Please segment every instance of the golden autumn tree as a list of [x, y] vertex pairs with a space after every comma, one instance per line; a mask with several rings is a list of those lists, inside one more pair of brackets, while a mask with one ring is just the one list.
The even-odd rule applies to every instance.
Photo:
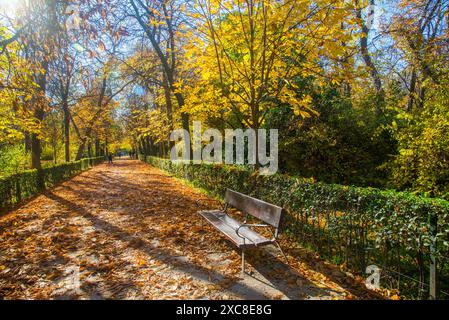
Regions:
[[394, 14], [390, 25], [385, 27], [386, 31], [390, 33], [395, 43], [396, 49], [400, 52], [404, 62], [411, 71], [410, 81], [407, 85], [409, 92], [407, 107], [407, 111], [411, 112], [414, 109], [423, 107], [426, 99], [426, 91], [428, 93], [443, 83], [449, 74], [448, 70], [449, 60], [449, 52], [448, 48], [449, 36], [448, 28], [449, 20], [449, 1], [403, 0], [399, 2], [400, 11]]
[[[277, 106], [279, 102], [291, 105], [296, 115], [307, 117], [314, 112], [310, 95], [299, 94], [294, 81], [296, 77], [305, 77], [309, 76], [326, 77], [336, 82], [340, 81], [340, 73], [329, 61], [337, 60], [345, 54], [346, 48], [340, 45], [341, 41], [349, 44], [353, 41], [351, 33], [352, 26], [355, 22], [351, 17], [353, 7], [345, 1], [279, 1], [257, 0], [248, 1], [238, 0], [195, 0], [191, 16], [195, 29], [186, 32], [186, 38], [191, 39], [185, 46], [185, 71], [190, 77], [186, 76], [184, 82], [178, 84], [187, 97], [186, 111], [199, 117], [209, 117], [226, 120], [231, 114], [237, 118], [241, 126], [256, 129], [260, 128], [269, 109]], [[347, 27], [341, 28], [343, 22]]]
[[[20, 47], [15, 41], [5, 46], [0, 48], [1, 53], [0, 56], [0, 144], [5, 143], [13, 143], [19, 141], [24, 138], [24, 131], [31, 132], [38, 134], [40, 131], [40, 124], [34, 117], [32, 111], [28, 108], [28, 104], [36, 93], [37, 85], [33, 82], [31, 69], [26, 60], [20, 57]], [[7, 31], [0, 27], [0, 38], [11, 39]]]
[[[181, 123], [184, 130], [189, 131], [189, 114], [186, 110], [184, 93], [177, 88], [177, 84], [180, 80], [183, 46], [182, 37], [182, 32], [186, 27], [187, 14], [188, 12], [186, 5], [190, 1], [176, 0], [128, 0], [129, 4], [126, 9], [131, 17], [134, 17], [145, 37], [150, 43], [155, 55], [159, 61], [162, 77], [162, 85], [164, 89], [167, 110], [173, 110], [173, 112], [179, 112], [181, 116]], [[171, 123], [174, 121], [170, 111], [167, 113]], [[177, 106], [171, 101], [173, 96]]]

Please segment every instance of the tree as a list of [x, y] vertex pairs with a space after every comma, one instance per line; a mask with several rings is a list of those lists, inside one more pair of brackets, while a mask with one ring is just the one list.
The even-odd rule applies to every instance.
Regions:
[[[186, 73], [194, 72], [191, 81], [185, 80], [183, 84], [184, 91], [188, 96], [187, 110], [195, 115], [204, 114], [224, 120], [232, 115], [236, 118], [239, 126], [257, 129], [261, 127], [269, 110], [276, 107], [280, 103], [286, 103], [292, 106], [295, 114], [307, 117], [314, 113], [310, 94], [298, 94], [295, 78], [311, 76], [331, 79], [337, 83], [341, 81], [338, 70], [329, 65], [323, 68], [325, 60], [338, 60], [346, 51], [334, 41], [351, 42], [350, 9], [344, 2], [335, 1], [331, 3], [302, 1], [280, 1], [274, 2], [265, 0], [249, 1], [232, 0], [220, 1], [207, 1], [199, 0], [194, 3], [192, 18], [197, 22], [186, 37], [192, 39], [186, 47]], [[340, 28], [336, 21], [347, 21], [348, 29]]]
[[426, 83], [430, 81], [435, 84], [438, 84], [448, 75], [447, 66], [449, 62], [448, 47], [449, 36], [447, 32], [448, 28], [448, 24], [445, 20], [449, 10], [449, 1], [441, 0], [405, 0], [400, 2], [401, 11], [393, 15], [392, 22], [390, 26], [386, 29], [388, 33], [392, 35], [397, 49], [401, 52], [403, 58], [408, 64], [412, 71], [409, 80], [409, 99], [407, 108], [410, 112], [416, 103], [418, 107], [422, 107], [425, 101]]
[[172, 0], [159, 0], [155, 1], [141, 0], [128, 0], [133, 10], [133, 16], [141, 27], [144, 33], [150, 42], [160, 61], [163, 72], [163, 81], [168, 109], [171, 109], [171, 99], [169, 99], [169, 91], [175, 96], [178, 106], [181, 111], [182, 126], [185, 131], [190, 132], [189, 119], [189, 114], [184, 110], [185, 102], [185, 97], [178, 87], [179, 77], [179, 52], [177, 40], [177, 36], [183, 27], [183, 22], [185, 14], [185, 7], [182, 1]]
[[[21, 40], [27, 59], [32, 62], [32, 66], [34, 82], [38, 87], [28, 106], [32, 109], [33, 116], [36, 121], [41, 124], [49, 107], [49, 102], [46, 97], [47, 89], [47, 78], [50, 63], [57, 44], [55, 40], [58, 36], [58, 31], [57, 16], [61, 14], [60, 8], [54, 0], [36, 0], [38, 1], [25, 2], [23, 11], [20, 20], [26, 21]], [[40, 134], [31, 131], [31, 147], [32, 167], [36, 169], [41, 169], [41, 154], [42, 150]]]
[[[373, 81], [374, 86], [376, 91], [377, 98], [376, 109], [377, 114], [380, 115], [383, 111], [385, 95], [382, 82], [380, 73], [375, 63], [372, 58], [368, 42], [369, 42], [370, 30], [367, 24], [362, 16], [363, 5], [360, 0], [355, 0], [355, 7], [356, 17], [361, 30], [360, 35], [360, 49], [361, 55], [366, 66]], [[367, 20], [373, 21], [375, 1], [373, 0], [369, 0], [370, 7], [369, 5], [370, 10], [367, 15]]]
[[[24, 138], [24, 131], [31, 132], [38, 134], [40, 131], [40, 126], [29, 109], [28, 103], [36, 93], [36, 87], [32, 77], [32, 71], [29, 67], [29, 63], [20, 55], [20, 46], [18, 42], [11, 42], [8, 47], [5, 47], [0, 55], [0, 144], [7, 143], [16, 143]], [[7, 34], [6, 30], [0, 26], [0, 35], [3, 36]]]

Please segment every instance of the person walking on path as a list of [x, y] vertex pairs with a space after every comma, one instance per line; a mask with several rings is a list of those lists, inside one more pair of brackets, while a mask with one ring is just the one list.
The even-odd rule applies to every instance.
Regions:
[[113, 158], [111, 153], [109, 153], [108, 156], [108, 164], [113, 164]]

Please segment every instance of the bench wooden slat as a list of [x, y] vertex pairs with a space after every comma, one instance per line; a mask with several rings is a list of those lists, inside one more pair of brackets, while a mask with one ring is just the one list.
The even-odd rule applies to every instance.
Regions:
[[242, 224], [236, 220], [230, 217], [225, 213], [221, 211], [216, 210], [214, 211], [202, 211], [198, 213], [210, 222], [213, 226], [224, 234], [236, 245], [240, 248], [247, 247], [261, 246], [263, 245], [273, 243], [270, 239], [265, 238], [249, 228], [241, 228], [239, 231], [240, 235], [245, 237], [248, 240], [243, 239], [236, 234], [236, 231]]
[[283, 213], [283, 208], [277, 206], [266, 202], [228, 189], [225, 195], [225, 202], [235, 208], [245, 213], [253, 216], [276, 228], [280, 226]]
[[[262, 246], [269, 244], [276, 244], [288, 262], [288, 260], [278, 243], [277, 239], [284, 212], [283, 208], [274, 205], [231, 190], [227, 188], [225, 196], [225, 207], [223, 211], [218, 210], [200, 211], [198, 213], [235, 244], [242, 252], [242, 274], [244, 274], [245, 257], [245, 248], [250, 247]], [[228, 215], [226, 210], [232, 207], [249, 216], [250, 215], [264, 222], [266, 224], [252, 224], [246, 225], [247, 220], [243, 223], [239, 222]], [[255, 226], [274, 227], [275, 231], [272, 239], [267, 239], [250, 228]]]

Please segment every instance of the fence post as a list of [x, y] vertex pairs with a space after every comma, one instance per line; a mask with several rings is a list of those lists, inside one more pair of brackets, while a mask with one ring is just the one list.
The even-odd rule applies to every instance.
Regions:
[[438, 293], [437, 264], [436, 260], [437, 242], [437, 230], [438, 218], [434, 211], [429, 214], [429, 229], [431, 238], [430, 249], [430, 263], [429, 286], [429, 299], [434, 300], [438, 298]]

